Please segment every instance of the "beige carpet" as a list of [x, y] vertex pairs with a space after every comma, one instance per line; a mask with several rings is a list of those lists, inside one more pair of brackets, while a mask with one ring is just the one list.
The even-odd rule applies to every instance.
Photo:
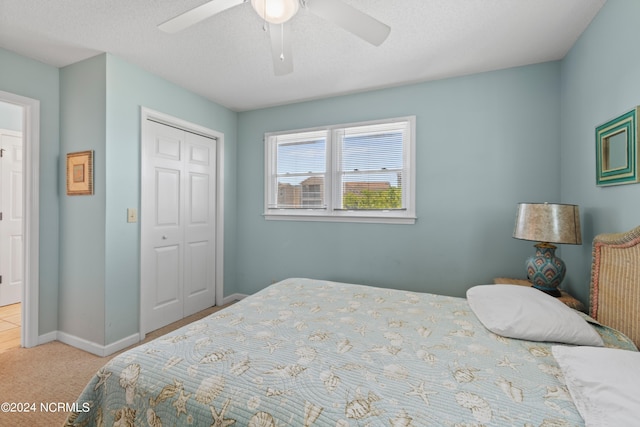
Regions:
[[[0, 353], [0, 406], [5, 402], [15, 405], [11, 409], [20, 409], [24, 412], [6, 412], [6, 403], [0, 409], [0, 426], [22, 426], [37, 427], [62, 426], [68, 415], [64, 409], [58, 410], [58, 403], [63, 409], [65, 404], [72, 404], [78, 398], [85, 386], [98, 369], [114, 356], [99, 357], [56, 341], [28, 349], [18, 348]], [[225, 306], [210, 308], [148, 334], [144, 342], [151, 340], [223, 308]]]

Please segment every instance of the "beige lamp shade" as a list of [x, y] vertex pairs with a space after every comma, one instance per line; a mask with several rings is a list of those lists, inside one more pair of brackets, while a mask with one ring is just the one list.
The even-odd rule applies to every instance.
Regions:
[[578, 205], [564, 204], [538, 203], [520, 203], [518, 206], [516, 220], [513, 237], [518, 239], [549, 243], [568, 244], [582, 244], [579, 211]]

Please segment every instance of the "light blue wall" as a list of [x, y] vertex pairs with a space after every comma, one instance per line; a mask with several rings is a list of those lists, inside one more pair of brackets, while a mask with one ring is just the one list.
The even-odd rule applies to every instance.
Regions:
[[[104, 324], [105, 318], [104, 291], [105, 285], [105, 222], [106, 164], [105, 160], [106, 98], [106, 63], [104, 54], [63, 68], [60, 72], [60, 114], [61, 128], [59, 190], [61, 195], [60, 210], [60, 244], [59, 331], [96, 343], [104, 343], [105, 331]], [[86, 150], [94, 150], [94, 195], [66, 196], [66, 154]]]
[[[225, 137], [225, 162], [224, 189], [225, 193], [224, 266], [225, 295], [235, 294], [236, 208], [236, 164], [237, 114], [108, 54], [100, 55], [59, 70], [0, 48], [0, 90], [36, 99], [41, 102], [40, 193], [40, 261], [39, 336], [58, 330], [97, 344], [106, 345], [137, 332], [139, 319], [139, 260], [138, 255], [139, 225], [126, 223], [126, 208], [131, 207], [139, 209], [140, 105], [222, 132]], [[95, 194], [91, 196], [66, 196], [65, 170], [67, 152], [95, 150]]]
[[[238, 290], [251, 294], [273, 281], [293, 276], [321, 278], [461, 296], [471, 285], [490, 282], [497, 275], [523, 276], [523, 261], [533, 250], [530, 243], [511, 239], [517, 203], [523, 201], [559, 201], [559, 152], [560, 124], [559, 115], [560, 63], [555, 62], [511, 69], [242, 113], [239, 118], [238, 159], [238, 235], [237, 268]], [[265, 132], [386, 118], [416, 114], [417, 141], [417, 221], [415, 225], [396, 225], [267, 221], [263, 219], [264, 157], [263, 136]]]
[[58, 328], [57, 319], [58, 315], [59, 231], [58, 224], [59, 216], [58, 168], [59, 146], [59, 70], [53, 67], [0, 48], [0, 90], [8, 92], [40, 101], [40, 159], [39, 182], [40, 189], [39, 212], [40, 226], [39, 235], [40, 239], [39, 268], [40, 272], [39, 295], [39, 335], [54, 331]]
[[21, 107], [8, 103], [4, 102], [0, 102], [0, 129], [3, 129], [17, 131], [22, 131], [22, 115], [23, 111]]
[[640, 58], [638, 54], [640, 2], [636, 0], [610, 0], [604, 6], [562, 63], [562, 95], [561, 196], [564, 201], [578, 203], [582, 209], [583, 245], [578, 247], [563, 246], [561, 253], [570, 275], [566, 286], [583, 301], [588, 302], [591, 254], [591, 244], [594, 236], [601, 233], [622, 232], [640, 225], [640, 184], [623, 185], [612, 187], [597, 187], [595, 175], [595, 128], [606, 121], [640, 105]]
[[107, 168], [106, 185], [106, 275], [105, 280], [106, 342], [111, 343], [137, 332], [139, 319], [139, 223], [126, 223], [126, 209], [132, 207], [139, 209], [140, 189], [140, 105], [223, 133], [225, 140], [225, 169], [224, 184], [225, 190], [224, 295], [235, 293], [235, 212], [236, 202], [235, 198], [237, 113], [176, 86], [113, 55], [107, 55], [107, 103], [106, 156]]
[[61, 111], [63, 151], [95, 150], [95, 196], [64, 197], [61, 211], [61, 233], [60, 330], [91, 342], [107, 345], [137, 333], [139, 329], [139, 234], [139, 223], [127, 223], [127, 208], [140, 209], [140, 107], [144, 106], [222, 132], [225, 137], [225, 193], [231, 195], [225, 201], [225, 251], [229, 266], [225, 271], [226, 294], [233, 293], [234, 270], [235, 200], [235, 144], [237, 124], [237, 114], [145, 71], [109, 54], [104, 54], [64, 68], [61, 73]]

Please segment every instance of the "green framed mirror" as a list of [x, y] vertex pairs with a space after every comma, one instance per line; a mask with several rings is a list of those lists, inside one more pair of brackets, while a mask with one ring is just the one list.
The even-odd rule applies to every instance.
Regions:
[[640, 114], [640, 107], [635, 108], [601, 125], [596, 128], [596, 185], [603, 186], [625, 184], [639, 182], [638, 169], [639, 160], [637, 146], [638, 122], [638, 114]]

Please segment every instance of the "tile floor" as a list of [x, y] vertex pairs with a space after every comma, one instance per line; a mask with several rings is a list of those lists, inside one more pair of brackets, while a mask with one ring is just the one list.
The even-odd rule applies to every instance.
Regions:
[[9, 349], [17, 347], [20, 347], [21, 331], [21, 303], [0, 307], [0, 353]]

